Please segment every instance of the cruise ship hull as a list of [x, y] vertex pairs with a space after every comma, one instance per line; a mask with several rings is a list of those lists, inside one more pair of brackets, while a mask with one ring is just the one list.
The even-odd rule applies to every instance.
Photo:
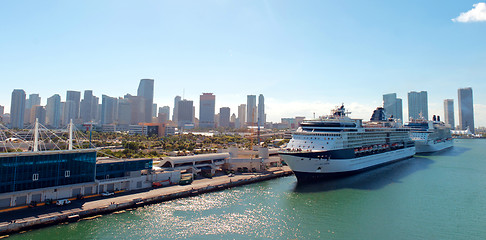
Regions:
[[[289, 166], [293, 171], [299, 182], [311, 182], [317, 180], [322, 180], [336, 178], [350, 175], [386, 165], [398, 161], [412, 157], [415, 153], [415, 147], [408, 147], [405, 148], [359, 157], [344, 159], [337, 159], [321, 157], [304, 157], [303, 154], [295, 153], [280, 153], [281, 157]], [[322, 152], [321, 156], [325, 156], [325, 152]]]
[[423, 141], [417, 141], [415, 142], [416, 148], [416, 152], [419, 153], [430, 153], [440, 151], [453, 146], [453, 140], [448, 140], [444, 141], [436, 143], [426, 143]]

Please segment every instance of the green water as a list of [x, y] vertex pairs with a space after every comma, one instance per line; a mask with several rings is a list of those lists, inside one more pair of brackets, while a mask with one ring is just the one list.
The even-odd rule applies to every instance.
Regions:
[[486, 140], [455, 140], [454, 148], [430, 155], [419, 155], [414, 158], [348, 178], [310, 185], [297, 186], [295, 176], [287, 177], [213, 193], [153, 205], [119, 214], [114, 214], [91, 220], [87, 220], [65, 225], [58, 225], [21, 234], [12, 235], [9, 239], [164, 239], [168, 238], [211, 239], [425, 239], [486, 239]]

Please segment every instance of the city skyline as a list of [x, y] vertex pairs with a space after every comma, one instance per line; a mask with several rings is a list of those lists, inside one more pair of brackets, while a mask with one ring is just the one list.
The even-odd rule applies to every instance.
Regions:
[[[172, 102], [176, 94], [195, 101], [202, 92], [211, 92], [218, 96], [215, 108], [230, 107], [233, 114], [239, 105], [245, 103], [246, 95], [257, 93], [265, 95], [267, 121], [278, 122], [283, 117], [324, 115], [343, 102], [352, 113], [351, 117], [368, 119], [375, 108], [382, 105], [382, 94], [395, 93], [404, 100], [409, 91], [428, 91], [429, 115], [443, 115], [443, 99], [453, 99], [457, 103], [457, 89], [467, 87], [474, 88], [475, 126], [486, 126], [486, 90], [484, 66], [486, 61], [483, 57], [486, 53], [484, 22], [471, 22], [468, 13], [478, 1], [466, 1], [442, 3], [438, 1], [397, 3], [382, 1], [372, 4], [358, 1], [340, 2], [312, 1], [305, 4], [284, 1], [246, 2], [234, 2], [228, 1], [187, 4], [171, 2], [108, 3], [87, 1], [82, 4], [68, 2], [53, 4], [32, 3], [27, 8], [20, 2], [0, 3], [0, 21], [7, 23], [0, 48], [0, 78], [4, 85], [0, 92], [0, 103], [9, 113], [11, 90], [24, 89], [27, 94], [38, 93], [44, 106], [48, 97], [59, 93], [63, 98], [66, 90], [82, 91], [92, 88], [94, 96], [123, 96], [128, 92], [134, 95], [139, 80], [143, 78], [155, 79], [153, 103], [174, 107]], [[454, 119], [459, 119], [456, 105]], [[409, 112], [404, 102], [403, 112]], [[19, 18], [18, 12], [24, 12], [23, 17]]]

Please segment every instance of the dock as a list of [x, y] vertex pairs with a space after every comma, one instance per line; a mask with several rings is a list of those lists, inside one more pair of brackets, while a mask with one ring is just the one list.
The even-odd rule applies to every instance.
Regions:
[[143, 190], [141, 191], [123, 193], [108, 197], [99, 197], [73, 201], [70, 205], [62, 206], [43, 206], [25, 209], [9, 212], [0, 213], [0, 235], [8, 234], [66, 222], [75, 222], [80, 220], [114, 212], [119, 212], [131, 208], [136, 208], [151, 204], [158, 203], [175, 199], [193, 196], [205, 193], [224, 190], [230, 188], [268, 180], [285, 176], [293, 175], [292, 171], [286, 166], [272, 168], [265, 172], [261, 173], [249, 173], [237, 174], [231, 177], [227, 175], [216, 176], [212, 178], [196, 179], [192, 184], [186, 185], [172, 185], [167, 187]]

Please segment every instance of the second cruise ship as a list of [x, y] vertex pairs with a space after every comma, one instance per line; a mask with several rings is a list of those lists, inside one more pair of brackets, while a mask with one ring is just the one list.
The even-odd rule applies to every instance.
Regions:
[[410, 129], [401, 127], [393, 121], [385, 118], [384, 108], [379, 107], [374, 111], [370, 121], [365, 123], [360, 119], [350, 119], [343, 105], [332, 111], [331, 115], [314, 120], [304, 121], [293, 135], [285, 150], [280, 152], [281, 157], [293, 171], [299, 182], [305, 182], [347, 175], [373, 168], [411, 157], [415, 154], [415, 146], [410, 136]]

